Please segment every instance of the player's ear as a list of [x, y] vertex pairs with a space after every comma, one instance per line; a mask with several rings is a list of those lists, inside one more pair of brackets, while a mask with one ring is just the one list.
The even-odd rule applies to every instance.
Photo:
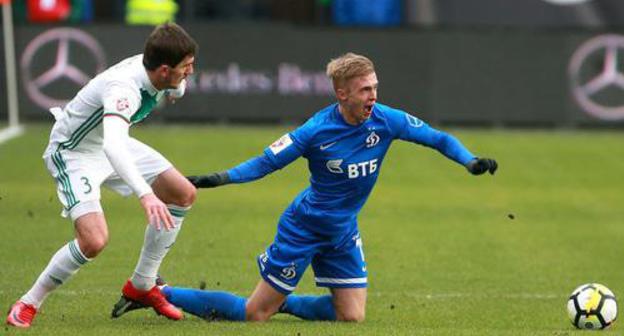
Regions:
[[170, 70], [171, 70], [169, 66], [165, 64], [161, 64], [156, 70], [160, 78], [166, 78], [169, 74]]
[[347, 99], [348, 93], [347, 95], [347, 90], [344, 88], [337, 88], [335, 91], [337, 99], [340, 101], [343, 101]]
[[158, 73], [165, 73], [169, 72], [169, 66], [166, 64], [162, 64], [157, 67], [156, 70]]

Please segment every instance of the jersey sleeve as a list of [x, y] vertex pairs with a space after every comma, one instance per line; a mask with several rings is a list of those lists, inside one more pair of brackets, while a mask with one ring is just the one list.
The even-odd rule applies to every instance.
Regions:
[[243, 183], [253, 181], [261, 178], [273, 172], [278, 169], [268, 158], [265, 154], [261, 155], [248, 160], [232, 168], [227, 171], [228, 176], [231, 183]]
[[302, 154], [294, 144], [290, 135], [288, 132], [264, 150], [263, 154], [246, 161], [226, 171], [232, 183], [243, 183], [253, 181], [282, 168], [298, 158]]
[[291, 132], [285, 134], [264, 150], [264, 153], [271, 162], [279, 169], [280, 169], [289, 164], [301, 156], [305, 156], [312, 140], [315, 121], [312, 118], [305, 123]]
[[139, 198], [149, 193], [153, 193], [150, 186], [141, 175], [134, 162], [132, 155], [127, 148], [129, 124], [124, 122], [123, 120], [112, 115], [105, 115], [103, 119], [103, 150], [110, 163], [113, 168], [122, 179], [133, 191]]
[[111, 83], [104, 89], [103, 96], [103, 116], [113, 116], [118, 117], [124, 120], [129, 124], [132, 116], [140, 107], [140, 98], [137, 92], [128, 85], [121, 83]]
[[460, 164], [464, 165], [476, 157], [457, 139], [449, 134], [434, 128], [418, 118], [403, 111], [397, 110], [392, 110], [387, 112], [389, 125], [394, 134], [395, 138], [423, 145], [437, 150], [442, 154]]
[[263, 154], [246, 161], [227, 171], [229, 178], [232, 183], [243, 183], [259, 179], [277, 170], [281, 169], [305, 154], [306, 150], [311, 139], [310, 125], [307, 123], [293, 131], [285, 134], [275, 141], [263, 151]]

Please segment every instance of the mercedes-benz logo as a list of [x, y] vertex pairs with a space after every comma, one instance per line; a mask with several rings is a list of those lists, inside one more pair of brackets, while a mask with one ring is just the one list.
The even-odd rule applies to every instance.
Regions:
[[[94, 76], [105, 69], [106, 63], [104, 51], [94, 38], [81, 30], [70, 28], [59, 28], [49, 30], [39, 35], [27, 45], [21, 59], [21, 69], [24, 86], [30, 98], [38, 105], [46, 109], [52, 106], [64, 106], [72, 96], [60, 97], [61, 93], [67, 93], [66, 89], [55, 88], [54, 84], [64, 85], [68, 82], [76, 85], [78, 89], [83, 86]], [[43, 50], [56, 52], [56, 56], [52, 61], [52, 65], [41, 70], [42, 57], [46, 57]], [[87, 71], [73, 63], [79, 59], [83, 63], [93, 63], [92, 68]], [[76, 91], [72, 89], [72, 95]]]
[[624, 36], [608, 34], [595, 37], [584, 43], [574, 52], [570, 62], [568, 71], [570, 79], [572, 95], [577, 103], [581, 106], [583, 110], [595, 117], [606, 120], [619, 120], [624, 119], [624, 73], [624, 64], [618, 56], [624, 54]]

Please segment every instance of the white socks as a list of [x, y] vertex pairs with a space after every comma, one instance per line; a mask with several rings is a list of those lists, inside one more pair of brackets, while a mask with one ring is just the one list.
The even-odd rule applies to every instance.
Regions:
[[163, 228], [158, 232], [152, 225], [148, 225], [145, 232], [144, 244], [141, 253], [140, 257], [131, 280], [134, 287], [140, 290], [149, 290], [155, 286], [155, 282], [160, 264], [175, 241], [184, 219], [186, 213], [190, 207], [182, 207], [169, 204], [168, 208], [174, 220], [176, 227], [168, 231]]
[[73, 240], [58, 250], [42, 273], [40, 275], [33, 286], [21, 299], [22, 302], [33, 305], [39, 308], [49, 293], [65, 282], [85, 264], [91, 260], [85, 256], [80, 250], [77, 240]]
[[[186, 208], [173, 205], [168, 205], [169, 210], [173, 217], [176, 227], [168, 231], [163, 228], [159, 232], [149, 224], [146, 229], [144, 243], [140, 257], [131, 280], [136, 289], [149, 290], [155, 285], [155, 281], [160, 264], [175, 241], [186, 213], [190, 207]], [[72, 240], [57, 251], [51, 259], [47, 266], [37, 279], [32, 287], [20, 300], [25, 303], [33, 305], [38, 308], [52, 291], [67, 281], [84, 265], [91, 260], [84, 255], [80, 249], [77, 240]]]

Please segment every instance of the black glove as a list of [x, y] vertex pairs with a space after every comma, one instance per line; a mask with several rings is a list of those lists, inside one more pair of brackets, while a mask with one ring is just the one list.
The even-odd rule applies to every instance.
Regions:
[[196, 188], [211, 188], [230, 183], [229, 175], [225, 172], [220, 172], [218, 173], [214, 173], [206, 175], [194, 176], [185, 176]]
[[498, 168], [498, 164], [494, 159], [484, 158], [475, 158], [466, 164], [466, 167], [469, 172], [474, 175], [480, 175], [488, 171], [493, 175]]

